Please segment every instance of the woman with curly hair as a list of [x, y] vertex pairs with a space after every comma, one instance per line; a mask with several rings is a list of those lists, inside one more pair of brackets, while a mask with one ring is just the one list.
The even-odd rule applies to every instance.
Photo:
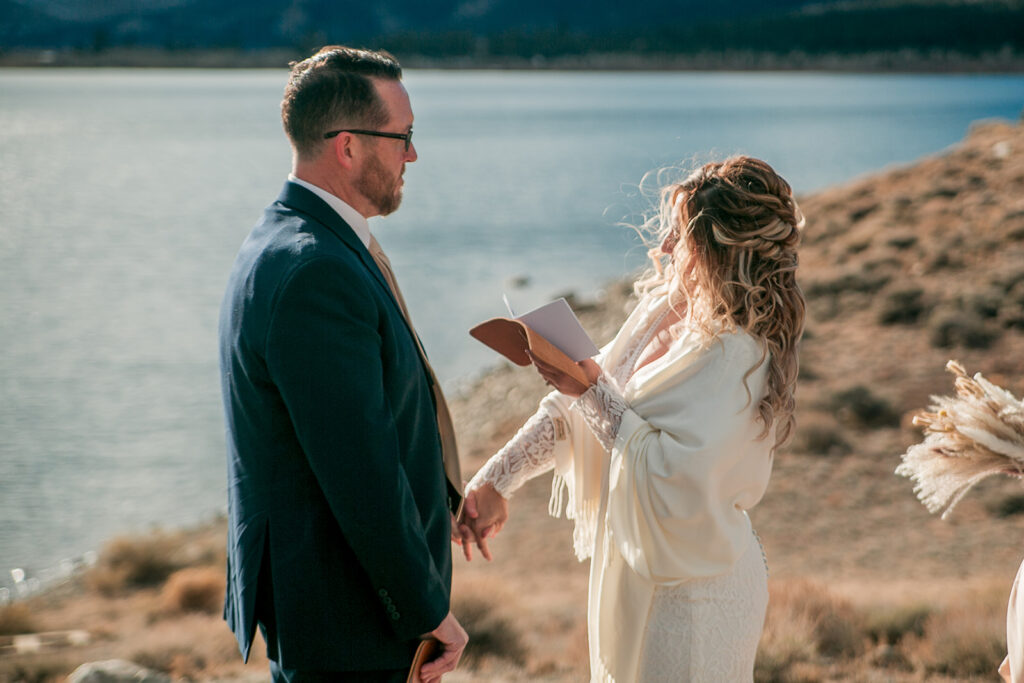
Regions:
[[587, 386], [534, 357], [537, 370], [554, 389], [511, 441], [484, 465], [467, 487], [467, 525], [479, 540], [497, 533], [508, 517], [508, 498], [528, 479], [554, 468], [551, 510], [557, 516], [567, 492], [567, 516], [575, 521], [573, 543], [579, 559], [591, 558], [588, 619], [591, 676], [594, 681], [750, 681], [767, 604], [767, 571], [763, 553], [747, 513], [765, 494], [775, 450], [792, 436], [798, 343], [803, 329], [805, 302], [795, 278], [802, 217], [787, 183], [765, 162], [743, 156], [705, 165], [681, 183], [663, 189], [660, 213], [650, 223], [659, 233], [660, 246], [651, 250], [654, 269], [635, 286], [641, 300], [616, 336], [595, 359], [581, 362]]

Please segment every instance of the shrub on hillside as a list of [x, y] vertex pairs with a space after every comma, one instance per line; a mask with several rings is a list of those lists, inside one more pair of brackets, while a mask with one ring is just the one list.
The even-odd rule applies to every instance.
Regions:
[[880, 323], [885, 325], [900, 324], [912, 324], [917, 322], [926, 307], [924, 300], [924, 291], [920, 288], [899, 289], [888, 293], [883, 300], [878, 319]]
[[924, 639], [918, 643], [919, 647], [913, 653], [927, 672], [956, 677], [979, 675], [992, 675], [1006, 653], [1005, 630], [1005, 607], [1001, 604], [957, 608], [933, 615], [926, 621]]
[[881, 289], [889, 282], [890, 278], [889, 274], [875, 273], [867, 273], [856, 271], [837, 276], [831, 279], [812, 281], [807, 285], [806, 293], [809, 298], [816, 298], [824, 296], [837, 296], [848, 292], [865, 293], [873, 293]]
[[903, 250], [915, 245], [918, 241], [918, 238], [916, 234], [909, 232], [907, 232], [892, 234], [885, 243], [899, 250]]
[[868, 636], [877, 643], [891, 645], [897, 644], [910, 634], [919, 637], [923, 635], [926, 623], [934, 610], [926, 604], [911, 603], [909, 604], [888, 604], [875, 606], [864, 610], [864, 618], [865, 630]]
[[86, 580], [89, 586], [105, 595], [111, 595], [128, 589], [158, 585], [164, 582], [170, 574], [178, 568], [174, 557], [177, 545], [173, 538], [161, 533], [156, 533], [152, 535], [132, 537], [118, 537], [109, 542], [102, 551], [97, 565], [88, 573]]
[[52, 683], [56, 681], [64, 681], [80, 662], [80, 659], [54, 653], [10, 657], [0, 656], [0, 681], [7, 681], [21, 683]]
[[774, 581], [770, 586], [770, 599], [766, 620], [755, 663], [755, 680], [760, 682], [792, 680], [793, 669], [804, 663], [820, 657], [836, 659], [848, 659], [856, 657], [865, 651], [866, 640], [863, 633], [861, 618], [848, 602], [832, 594], [822, 585], [805, 579], [785, 581]]
[[456, 593], [453, 597], [452, 612], [457, 615], [461, 624], [469, 636], [469, 642], [464, 654], [464, 660], [471, 668], [485, 658], [495, 658], [505, 660], [518, 666], [524, 665], [526, 660], [526, 651], [519, 629], [510, 617], [502, 613], [497, 601], [483, 595]]
[[219, 614], [223, 607], [225, 587], [225, 578], [223, 570], [212, 567], [196, 567], [178, 570], [170, 576], [162, 588], [161, 597], [164, 609], [171, 612], [202, 612], [212, 614]]
[[795, 452], [813, 455], [845, 455], [851, 451], [850, 446], [843, 437], [841, 429], [832, 416], [819, 413], [810, 413], [801, 416], [797, 423], [791, 448]]
[[995, 516], [1002, 518], [1006, 518], [1024, 513], [1024, 494], [1014, 494], [996, 500], [988, 501], [986, 505], [987, 510]]
[[843, 423], [858, 427], [894, 427], [899, 425], [901, 417], [887, 400], [874, 394], [862, 384], [834, 393], [826, 406], [834, 412], [839, 420]]
[[992, 319], [999, 316], [1000, 309], [1006, 297], [1002, 293], [995, 291], [978, 292], [971, 296], [968, 302], [969, 309], [984, 319]]
[[14, 603], [0, 608], [0, 636], [24, 634], [35, 632], [37, 628], [32, 617], [32, 613], [28, 606], [22, 603]]
[[971, 349], [988, 349], [999, 336], [999, 332], [989, 326], [975, 313], [960, 311], [951, 311], [947, 310], [936, 315], [930, 323], [931, 332], [930, 339], [933, 346], [940, 348], [964, 347]]

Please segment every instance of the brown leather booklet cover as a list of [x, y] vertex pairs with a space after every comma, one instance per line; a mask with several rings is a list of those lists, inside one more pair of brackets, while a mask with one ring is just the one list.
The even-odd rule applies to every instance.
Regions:
[[585, 385], [590, 384], [584, 372], [574, 361], [545, 338], [521, 321], [508, 318], [494, 318], [473, 327], [469, 332], [472, 336], [518, 365], [527, 366], [531, 364], [527, 349], [543, 361], [554, 366]]
[[421, 683], [420, 670], [424, 664], [436, 658], [442, 650], [440, 641], [433, 637], [422, 640], [416, 651], [407, 679], [407, 683]]

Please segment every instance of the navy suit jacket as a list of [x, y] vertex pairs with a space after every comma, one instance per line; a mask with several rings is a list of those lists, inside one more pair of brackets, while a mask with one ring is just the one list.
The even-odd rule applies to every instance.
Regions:
[[420, 635], [436, 628], [449, 611], [451, 572], [449, 499], [431, 385], [413, 335], [376, 264], [353, 230], [316, 194], [289, 181], [240, 248], [223, 302], [220, 323], [220, 362], [227, 431], [229, 522], [225, 615], [247, 659], [257, 622], [270, 626], [276, 642], [267, 645], [283, 668], [331, 671], [393, 669], [408, 666]]

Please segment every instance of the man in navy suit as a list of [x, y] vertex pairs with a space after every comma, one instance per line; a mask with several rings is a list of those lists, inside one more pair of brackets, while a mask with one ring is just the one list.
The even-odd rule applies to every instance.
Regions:
[[390, 54], [333, 46], [293, 66], [282, 104], [282, 120], [293, 149], [293, 170], [278, 199], [270, 205], [239, 251], [223, 302], [220, 325], [222, 389], [227, 423], [229, 516], [226, 616], [246, 659], [258, 624], [265, 638], [274, 681], [404, 681], [418, 643], [431, 635], [442, 643], [441, 655], [421, 670], [425, 681], [455, 669], [468, 638], [450, 610], [452, 523], [461, 498], [461, 483], [448, 414], [387, 262], [368, 229], [367, 218], [393, 212], [400, 204], [405, 164], [418, 159], [411, 141], [413, 116], [398, 64]]

